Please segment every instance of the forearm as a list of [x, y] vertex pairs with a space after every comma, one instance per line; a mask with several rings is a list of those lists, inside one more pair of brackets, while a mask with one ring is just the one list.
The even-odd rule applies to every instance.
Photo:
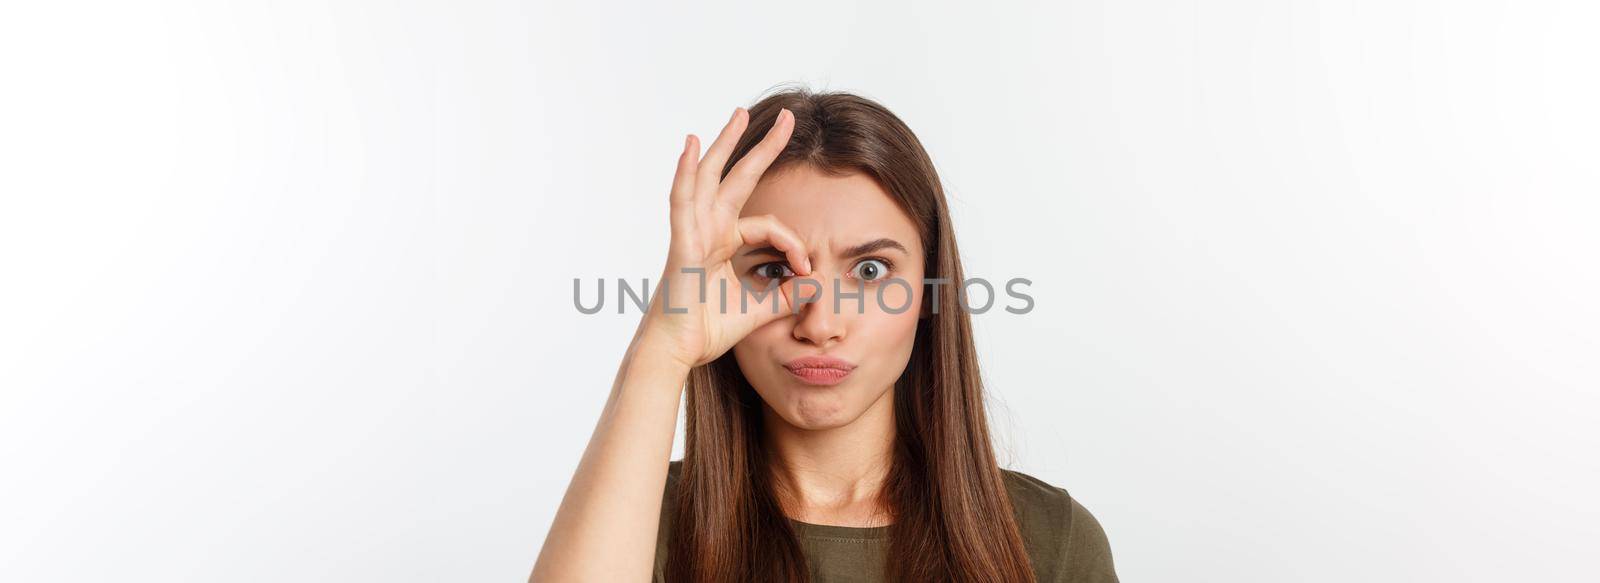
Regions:
[[636, 337], [618, 370], [610, 396], [560, 506], [529, 581], [540, 582], [591, 581], [649, 581], [653, 566], [658, 522], [682, 390], [689, 368], [655, 351]]

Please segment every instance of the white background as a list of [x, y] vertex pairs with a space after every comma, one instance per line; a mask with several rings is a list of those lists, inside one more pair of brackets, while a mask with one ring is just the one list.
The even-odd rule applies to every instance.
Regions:
[[685, 132], [709, 140], [732, 111], [782, 81], [857, 92], [887, 104], [920, 135], [946, 181], [969, 275], [1033, 279], [1034, 312], [976, 316], [978, 340], [1005, 463], [1068, 489], [1102, 520], [1124, 581], [1596, 581], [1599, 540], [1600, 238], [1598, 11], [1589, 1], [1106, 1], [944, 7], [871, 3], [548, 5], [507, 2], [5, 3], [0, 18], [0, 581], [520, 581], [526, 577], [601, 405], [638, 314], [581, 316], [572, 305], [572, 278], [654, 277], [665, 255], [667, 186]]

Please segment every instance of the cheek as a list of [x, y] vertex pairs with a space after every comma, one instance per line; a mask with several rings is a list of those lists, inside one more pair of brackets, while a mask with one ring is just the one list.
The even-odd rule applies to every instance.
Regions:
[[884, 373], [897, 379], [910, 355], [919, 321], [920, 298], [900, 285], [884, 288], [882, 305], [862, 315], [855, 325], [856, 331], [860, 337], [857, 341], [871, 350], [867, 356], [875, 361], [892, 365], [885, 368]]
[[733, 346], [736, 351], [742, 351], [746, 354], [754, 354], [758, 352], [769, 352], [784, 341], [792, 338], [792, 328], [794, 323], [792, 318], [780, 318], [763, 325], [753, 330]]
[[878, 284], [873, 288], [865, 291], [868, 302], [874, 310], [881, 312], [885, 316], [895, 317], [910, 314], [915, 315], [918, 311], [921, 298], [913, 291], [915, 287], [909, 282], [921, 280], [919, 275], [916, 279], [892, 279]]
[[754, 383], [767, 374], [775, 364], [772, 357], [777, 347], [791, 337], [792, 319], [781, 318], [755, 329], [733, 346], [734, 356], [745, 376]]

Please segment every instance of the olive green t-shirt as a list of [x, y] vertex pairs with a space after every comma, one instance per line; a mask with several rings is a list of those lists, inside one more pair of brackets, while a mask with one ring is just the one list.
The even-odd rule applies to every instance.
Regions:
[[[1026, 550], [1039, 583], [1117, 583], [1108, 539], [1096, 518], [1065, 490], [1020, 472], [1002, 470], [1006, 487], [1018, 520]], [[810, 524], [790, 519], [807, 560], [812, 581], [816, 583], [878, 583], [883, 581], [888, 526], [864, 528]], [[669, 530], [671, 505], [664, 502], [657, 540], [654, 582], [664, 582], [663, 571]], [[681, 460], [670, 464], [664, 501], [670, 500], [680, 477]]]

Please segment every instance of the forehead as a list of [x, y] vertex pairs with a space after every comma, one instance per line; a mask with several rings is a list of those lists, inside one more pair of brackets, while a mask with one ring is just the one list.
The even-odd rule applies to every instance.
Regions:
[[911, 220], [872, 176], [856, 172], [841, 176], [832, 176], [803, 165], [783, 169], [780, 173], [764, 175], [741, 210], [740, 216], [771, 214], [788, 226], [811, 245], [849, 246], [879, 237], [890, 237], [906, 245], [914, 254], [920, 251], [918, 231]]

